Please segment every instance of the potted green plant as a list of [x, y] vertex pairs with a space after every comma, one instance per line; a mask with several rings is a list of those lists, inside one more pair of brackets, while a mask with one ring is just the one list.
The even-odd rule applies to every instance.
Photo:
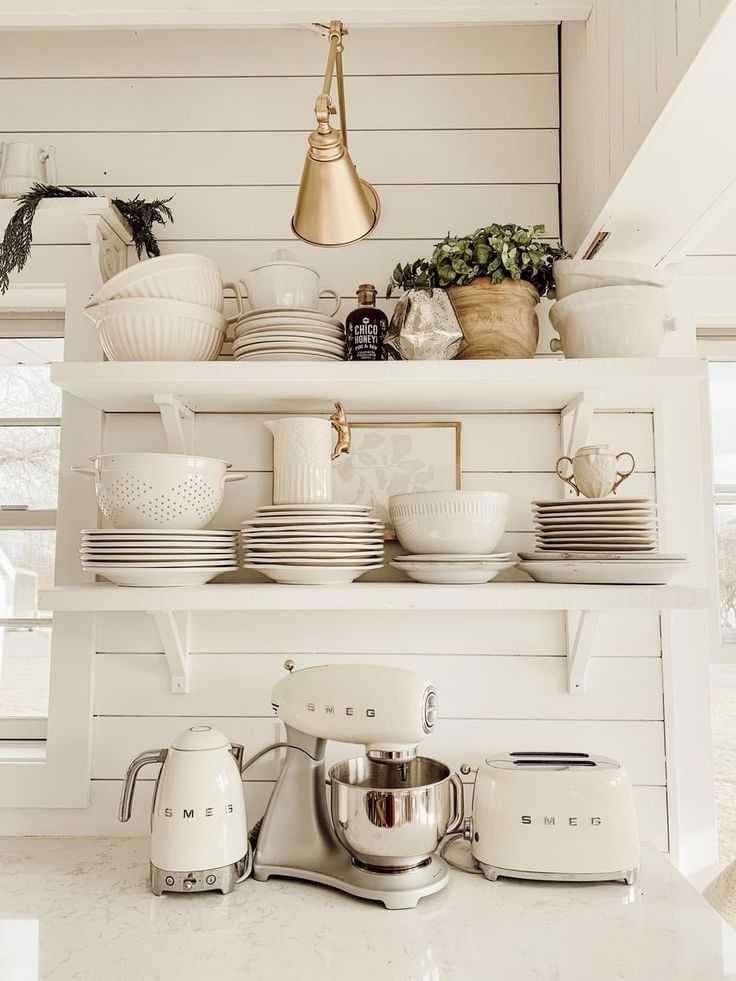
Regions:
[[388, 297], [395, 288], [407, 290], [446, 290], [467, 342], [457, 356], [462, 359], [485, 358], [533, 358], [537, 346], [539, 330], [536, 307], [540, 299], [553, 286], [552, 263], [568, 256], [564, 249], [544, 239], [545, 229], [542, 224], [526, 228], [513, 224], [492, 224], [464, 237], [449, 236], [436, 244], [430, 258], [397, 265], [387, 289]]

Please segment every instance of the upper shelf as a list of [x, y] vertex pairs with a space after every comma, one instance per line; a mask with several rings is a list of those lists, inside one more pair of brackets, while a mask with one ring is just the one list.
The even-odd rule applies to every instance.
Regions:
[[683, 384], [695, 384], [705, 379], [705, 362], [689, 358], [567, 360], [549, 357], [526, 360], [453, 361], [449, 362], [426, 361], [373, 363], [319, 362], [118, 362], [60, 363], [51, 367], [51, 379], [64, 391], [105, 411], [156, 411], [155, 395], [172, 394], [192, 410], [201, 412], [274, 411], [331, 411], [335, 400], [343, 401], [350, 411], [419, 411], [560, 410], [582, 392], [603, 408], [652, 409], [661, 397], [677, 393]]
[[398, 610], [574, 610], [647, 609], [664, 610], [703, 609], [709, 604], [709, 592], [704, 589], [686, 587], [642, 586], [561, 585], [526, 582], [499, 582], [485, 585], [447, 586], [406, 583], [359, 583], [337, 587], [261, 584], [210, 584], [205, 586], [148, 588], [93, 584], [57, 587], [41, 593], [40, 608], [54, 612], [211, 611]]

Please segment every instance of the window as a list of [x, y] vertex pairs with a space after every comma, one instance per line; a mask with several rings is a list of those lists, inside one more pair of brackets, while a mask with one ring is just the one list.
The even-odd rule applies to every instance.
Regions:
[[726, 863], [736, 858], [736, 424], [736, 331], [732, 334], [719, 329], [718, 334], [699, 338], [699, 353], [709, 358], [715, 520], [719, 591], [719, 621], [717, 625], [720, 640], [711, 669], [711, 701], [714, 765], [720, 862]]
[[[18, 326], [9, 321], [0, 321], [0, 520], [0, 741], [12, 740], [15, 744], [46, 739], [52, 620], [38, 608], [38, 591], [53, 585], [61, 403], [60, 395], [49, 379], [49, 361], [62, 359], [62, 338], [11, 336]], [[7, 742], [2, 753], [7, 756]]]

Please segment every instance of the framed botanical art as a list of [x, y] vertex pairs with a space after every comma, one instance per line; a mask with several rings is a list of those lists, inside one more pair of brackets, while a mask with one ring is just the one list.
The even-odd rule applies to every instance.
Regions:
[[395, 537], [389, 520], [388, 500], [391, 495], [415, 491], [461, 489], [461, 424], [453, 422], [371, 422], [351, 423], [351, 452], [340, 456], [333, 464], [333, 500], [339, 504], [370, 504], [374, 515], [386, 524], [388, 538]]

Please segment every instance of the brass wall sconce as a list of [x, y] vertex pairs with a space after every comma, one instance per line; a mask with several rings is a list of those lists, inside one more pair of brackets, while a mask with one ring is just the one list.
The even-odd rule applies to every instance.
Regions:
[[[316, 128], [308, 138], [309, 144], [301, 179], [292, 226], [294, 233], [308, 243], [321, 246], [339, 246], [358, 241], [370, 233], [377, 223], [380, 213], [380, 202], [374, 187], [360, 179], [348, 152], [342, 59], [344, 35], [348, 33], [340, 21], [331, 21], [329, 28], [330, 48], [322, 91], [315, 101]], [[340, 124], [339, 132], [330, 125], [330, 118], [336, 111], [329, 92], [336, 73]]]

